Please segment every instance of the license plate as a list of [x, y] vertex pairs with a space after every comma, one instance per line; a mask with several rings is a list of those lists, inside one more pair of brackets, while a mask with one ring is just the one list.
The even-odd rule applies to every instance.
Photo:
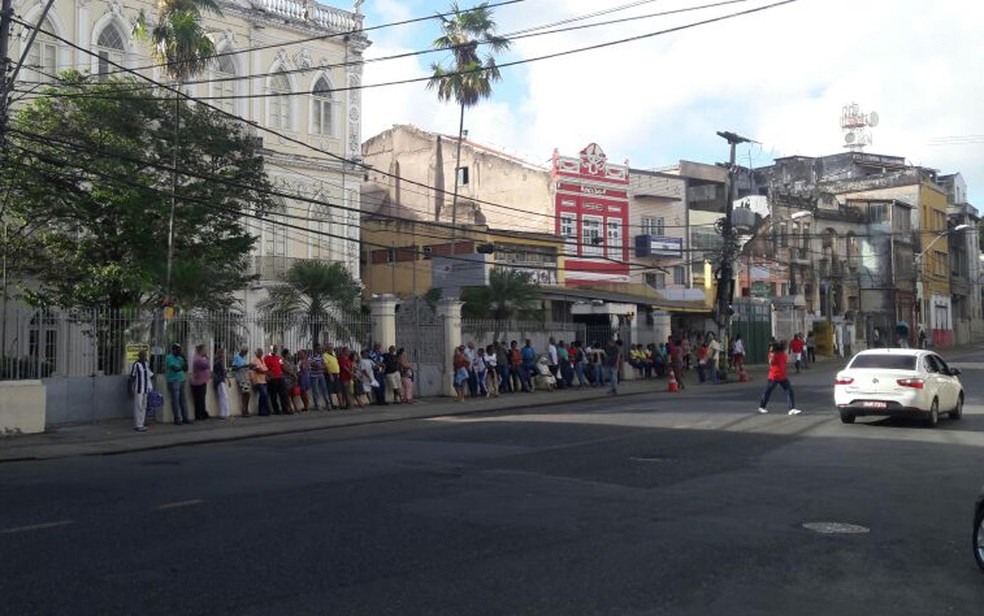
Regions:
[[871, 401], [867, 401], [862, 404], [866, 408], [875, 408], [882, 409], [887, 408], [887, 402]]

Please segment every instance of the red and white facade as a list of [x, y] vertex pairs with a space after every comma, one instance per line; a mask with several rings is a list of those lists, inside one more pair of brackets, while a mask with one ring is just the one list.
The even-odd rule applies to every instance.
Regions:
[[565, 240], [565, 280], [567, 285], [599, 283], [629, 283], [629, 166], [609, 163], [605, 154], [597, 144], [591, 143], [576, 157], [561, 156], [555, 149], [553, 158], [554, 202], [556, 217], [556, 233]]

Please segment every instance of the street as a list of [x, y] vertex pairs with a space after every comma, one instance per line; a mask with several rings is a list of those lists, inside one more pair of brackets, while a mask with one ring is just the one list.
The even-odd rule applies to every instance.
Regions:
[[385, 423], [142, 453], [0, 464], [0, 614], [238, 614], [427, 614], [819, 614], [984, 614], [984, 577], [974, 564], [970, 543], [973, 502], [984, 480], [984, 389], [984, 352], [965, 349], [943, 356], [962, 369], [967, 401], [962, 421], [943, 419], [935, 430], [913, 422], [865, 418], [843, 426], [831, 404], [832, 365], [791, 376], [802, 416], [787, 417], [785, 399], [777, 389], [767, 416], [756, 413], [762, 383], [690, 386], [681, 395], [652, 394], [517, 411]]

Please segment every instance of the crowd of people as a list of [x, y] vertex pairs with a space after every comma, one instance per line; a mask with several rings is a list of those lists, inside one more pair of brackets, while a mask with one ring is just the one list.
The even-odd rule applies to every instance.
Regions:
[[[267, 349], [242, 347], [229, 361], [221, 347], [210, 358], [205, 344], [196, 346], [189, 363], [180, 344], [174, 344], [163, 362], [174, 425], [191, 424], [184, 381], [188, 381], [195, 421], [230, 418], [230, 389], [238, 396], [241, 417], [249, 417], [255, 399], [256, 415], [265, 416], [414, 402], [414, 368], [405, 349], [391, 346], [384, 351], [378, 343], [359, 352], [348, 347], [329, 344], [293, 352], [276, 344]], [[625, 351], [621, 340], [611, 339], [602, 344], [550, 339], [545, 349], [537, 350], [528, 338], [525, 343], [498, 341], [484, 347], [471, 341], [457, 348], [452, 359], [455, 400], [497, 397], [501, 394], [570, 388], [605, 387], [614, 395], [626, 369], [636, 370], [636, 377], [644, 379], [674, 377], [683, 389], [682, 374], [695, 370], [698, 381], [716, 383], [725, 377], [722, 345], [713, 333], [670, 335], [665, 343], [633, 344]], [[147, 398], [153, 392], [152, 376], [144, 351], [131, 368], [129, 389], [132, 396], [135, 430], [146, 431]], [[814, 356], [812, 333], [806, 340], [798, 333], [788, 345], [798, 373]], [[740, 335], [734, 336], [727, 348], [727, 370], [743, 371], [745, 348]], [[207, 409], [209, 386], [215, 391], [216, 414]], [[779, 342], [770, 344], [770, 364]]]
[[585, 344], [580, 341], [567, 342], [550, 337], [546, 349], [538, 351], [527, 338], [522, 348], [517, 341], [498, 341], [486, 346], [477, 346], [473, 340], [457, 348], [452, 363], [454, 371], [454, 384], [456, 399], [496, 397], [503, 393], [532, 392], [537, 389], [557, 389], [607, 386], [612, 393], [617, 393], [619, 372], [622, 368], [623, 354], [620, 341], [612, 340], [603, 345], [597, 343]]
[[[230, 417], [230, 388], [238, 392], [241, 417], [249, 417], [254, 397], [258, 416], [282, 415], [323, 410], [362, 408], [371, 404], [414, 403], [414, 370], [405, 349], [392, 346], [384, 352], [379, 344], [359, 352], [344, 346], [314, 344], [313, 349], [294, 352], [275, 344], [266, 351], [259, 347], [250, 355], [250, 348], [244, 347], [228, 362], [222, 347], [215, 350], [214, 357], [209, 357], [207, 345], [197, 345], [189, 363], [180, 344], [173, 344], [164, 362], [165, 379], [170, 397], [173, 423], [180, 426], [191, 423], [185, 385], [188, 381], [195, 421], [207, 420], [214, 416], [224, 420]], [[131, 368], [129, 390], [132, 396], [135, 431], [146, 432], [147, 400], [153, 389], [151, 372], [145, 351], [141, 351]], [[214, 415], [207, 409], [208, 389], [211, 384], [218, 408]]]

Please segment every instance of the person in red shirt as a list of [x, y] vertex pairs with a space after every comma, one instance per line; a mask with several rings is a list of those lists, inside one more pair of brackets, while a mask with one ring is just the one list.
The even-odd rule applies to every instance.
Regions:
[[345, 409], [351, 408], [352, 404], [352, 382], [355, 371], [355, 366], [352, 360], [351, 354], [347, 347], [342, 347], [338, 356], [339, 369], [340, 369], [338, 378], [339, 384], [340, 408]]
[[789, 406], [789, 415], [797, 415], [802, 412], [795, 408], [794, 393], [787, 375], [787, 358], [784, 342], [780, 341], [774, 345], [773, 350], [769, 355], [769, 363], [770, 367], [767, 385], [760, 401], [759, 413], [768, 413], [767, 407], [769, 399], [776, 386], [781, 386], [786, 393]]
[[268, 385], [271, 409], [274, 415], [285, 414], [293, 414], [283, 374], [282, 359], [278, 345], [272, 345], [270, 351], [264, 358], [264, 363], [268, 370]]
[[801, 368], [801, 363], [803, 359], [804, 342], [800, 334], [795, 334], [793, 339], [789, 345], [790, 352], [792, 353], [795, 364], [796, 372], [799, 373]]

